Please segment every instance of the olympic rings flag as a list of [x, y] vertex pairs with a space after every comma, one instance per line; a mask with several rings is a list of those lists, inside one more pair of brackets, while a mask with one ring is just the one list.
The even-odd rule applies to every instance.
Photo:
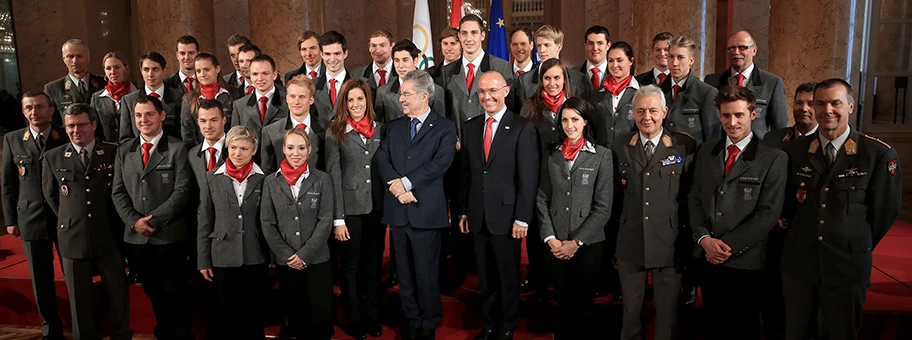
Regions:
[[420, 49], [421, 54], [418, 68], [424, 70], [434, 65], [433, 48], [433, 42], [431, 32], [431, 27], [427, 0], [416, 0], [415, 7], [413, 25], [413, 33], [412, 42]]

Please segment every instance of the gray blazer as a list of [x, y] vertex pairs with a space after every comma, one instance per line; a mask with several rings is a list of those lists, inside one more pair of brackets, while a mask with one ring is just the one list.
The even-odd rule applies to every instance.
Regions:
[[[260, 147], [259, 153], [262, 163], [261, 167], [265, 173], [270, 174], [278, 170], [280, 164], [285, 158], [283, 150], [284, 136], [287, 130], [292, 129], [290, 117], [286, 119], [272, 123], [263, 128], [261, 141], [259, 141]], [[308, 134], [311, 145], [311, 151], [308, 161], [312, 169], [324, 169], [325, 155], [324, 146], [326, 133], [329, 123], [320, 119], [315, 116], [311, 116], [311, 132]]]
[[[400, 96], [400, 83], [397, 77], [397, 81], [388, 83], [378, 89], [374, 104], [377, 120], [386, 124], [395, 119], [404, 116], [402, 105], [399, 100]], [[441, 86], [434, 84], [434, 92], [429, 101], [430, 106], [433, 112], [446, 116], [445, 92]]]
[[614, 96], [603, 88], [590, 94], [590, 102], [595, 105], [603, 121], [603, 126], [594, 132], [598, 135], [602, 135], [596, 139], [606, 141], [609, 148], [612, 148], [616, 138], [629, 132], [637, 129], [632, 113], [633, 107], [633, 97], [638, 88], [629, 85], [621, 95], [619, 102], [617, 106], [617, 110], [614, 109]]
[[267, 106], [265, 120], [261, 122], [259, 107], [255, 92], [238, 99], [233, 102], [233, 117], [230, 123], [230, 127], [241, 125], [248, 127], [257, 132], [259, 138], [261, 138], [263, 127], [275, 122], [284, 120], [288, 117], [289, 112], [285, 98], [285, 91], [277, 87], [272, 97]]
[[[124, 233], [124, 242], [131, 244], [146, 244], [161, 245], [182, 242], [188, 239], [184, 210], [190, 199], [191, 171], [187, 163], [187, 150], [182, 141], [176, 138], [164, 135], [151, 153], [148, 163], [144, 168], [142, 160], [141, 136], [121, 145], [118, 149], [112, 189], [112, 198], [117, 211], [125, 226]], [[133, 225], [139, 218], [152, 215], [149, 224], [156, 230], [148, 238], [132, 229]]]
[[549, 159], [548, 170], [551, 182], [551, 192], [538, 191], [537, 213], [541, 223], [540, 236], [541, 240], [549, 236], [554, 236], [561, 241], [577, 239], [585, 245], [590, 245], [605, 240], [605, 227], [610, 217], [613, 198], [613, 165], [611, 150], [587, 141], [586, 149], [594, 146], [594, 150], [580, 150], [571, 170], [559, 149], [552, 151]]
[[490, 70], [495, 70], [501, 73], [506, 80], [508, 85], [512, 85], [513, 74], [512, 65], [504, 60], [485, 52], [475, 73], [474, 83], [470, 92], [466, 84], [466, 73], [463, 66], [462, 58], [444, 67], [443, 71], [446, 82], [445, 88], [448, 93], [448, 118], [456, 124], [458, 139], [464, 139], [464, 123], [471, 118], [481, 115], [484, 111], [478, 99], [478, 81], [483, 73]]
[[[789, 123], [789, 111], [783, 81], [780, 77], [761, 69], [755, 65], [746, 85], [756, 96], [756, 117], [752, 124], [752, 130], [755, 135], [763, 139], [768, 131], [786, 127]], [[708, 75], [704, 77], [704, 82], [711, 86], [718, 88], [729, 84], [732, 77], [732, 70], [729, 68], [721, 72]]]
[[248, 178], [242, 204], [239, 205], [232, 178], [224, 174], [215, 174], [216, 170], [206, 172], [207, 184], [201, 185], [200, 204], [198, 211], [197, 248], [198, 255], [197, 266], [200, 270], [215, 267], [236, 267], [267, 263], [270, 259], [267, 245], [260, 229], [260, 203], [264, 178], [263, 174], [252, 173]]
[[329, 248], [328, 244], [333, 222], [333, 194], [332, 181], [329, 175], [311, 167], [309, 176], [302, 181], [298, 196], [295, 200], [290, 187], [280, 171], [266, 176], [260, 214], [263, 233], [270, 248], [274, 254], [278, 265], [286, 265], [288, 258], [295, 254], [308, 266], [329, 261]]
[[[123, 97], [120, 109], [119, 130], [119, 143], [124, 143], [129, 140], [139, 136], [139, 132], [135, 125], [134, 116], [134, 110], [135, 104], [139, 96], [147, 96], [145, 86], [142, 88]], [[166, 113], [166, 117], [163, 123], [163, 129], [167, 135], [181, 138], [180, 129], [180, 115], [182, 107], [182, 95], [180, 91], [166, 86], [164, 86], [164, 95], [162, 99], [163, 107]]]
[[[194, 146], [188, 149], [188, 162], [195, 179], [195, 183], [200, 187], [204, 187], [207, 180], [206, 177], [209, 153], [202, 151], [202, 143]], [[227, 145], [223, 145], [222, 149], [216, 163], [216, 168], [220, 167], [226, 160], [228, 154]]]
[[673, 96], [672, 81], [666, 80], [661, 87], [665, 94], [668, 105], [668, 113], [664, 123], [665, 127], [675, 131], [685, 132], [691, 135], [696, 141], [698, 145], [710, 140], [722, 137], [722, 129], [719, 114], [719, 110], [714, 101], [719, 90], [701, 81], [691, 73], [686, 79], [683, 87], [676, 100], [672, 100]]
[[92, 94], [90, 101], [90, 106], [92, 106], [96, 113], [97, 123], [95, 134], [96, 140], [101, 141], [106, 141], [115, 143], [119, 142], [120, 114], [114, 99], [110, 97], [102, 99], [100, 95], [106, 90], [103, 89]]
[[385, 191], [376, 166], [375, 154], [385, 134], [385, 126], [380, 123], [374, 123], [374, 135], [363, 143], [360, 135], [353, 130], [346, 134], [347, 140], [340, 144], [330, 131], [326, 131], [326, 168], [333, 181], [335, 204], [334, 219], [343, 219], [348, 215], [356, 215], [367, 214], [373, 211], [382, 211], [382, 196]]
[[[758, 270], [765, 268], [766, 246], [770, 230], [776, 225], [783, 208], [783, 193], [786, 186], [788, 158], [784, 151], [761, 144], [759, 138], [754, 136], [726, 176], [724, 170], [726, 137], [706, 142], [697, 152], [693, 183], [689, 196], [690, 223], [693, 231], [694, 241], [705, 235], [721, 240], [731, 248], [731, 257], [721, 265], [737, 269]], [[702, 247], [696, 245], [694, 255], [703, 258], [705, 253]]]
[[44, 87], [44, 92], [55, 107], [55, 114], [50, 118], [53, 126], [63, 126], [63, 111], [70, 105], [74, 103], [80, 103], [89, 104], [92, 94], [103, 89], [107, 82], [104, 77], [92, 74], [89, 74], [85, 79], [88, 83], [86, 92], [81, 94], [75, 83], [74, 84], [68, 75], [48, 83]]
[[[197, 118], [198, 109], [191, 111], [192, 101], [196, 100], [184, 95], [180, 111], [180, 133], [183, 140], [189, 144], [197, 144], [202, 142], [203, 138], [199, 129]], [[230, 92], [218, 94], [215, 99], [222, 103], [224, 114], [227, 120], [227, 124], [225, 126], [226, 132], [230, 129], [232, 122], [233, 99]]]
[[[335, 111], [329, 96], [328, 83], [326, 72], [324, 70], [319, 77], [313, 80], [315, 86], [314, 103], [313, 105], [316, 109], [318, 117], [323, 120], [329, 122], [333, 121], [335, 117]], [[352, 74], [346, 70], [346, 74], [343, 82], [352, 79]], [[342, 95], [339, 92], [337, 96]]]
[[[307, 74], [306, 64], [302, 63], [300, 68], [292, 70], [286, 73], [283, 78], [286, 85], [295, 75], [302, 74]], [[316, 71], [317, 73], [317, 78], [324, 77], [326, 69], [322, 62]]]
[[[367, 65], [354, 70], [353, 74], [355, 78], [364, 80], [369, 86], [372, 90], [376, 90], [378, 87], [373, 75], [375, 71], [373, 67], [374, 63], [372, 62]], [[395, 67], [391, 67], [390, 71], [389, 78], [386, 84], [389, 84], [394, 82], [398, 82], [398, 75], [396, 72]], [[389, 62], [392, 63], [392, 60]]]
[[[531, 71], [520, 76], [512, 83], [511, 94], [508, 98], [512, 98], [510, 103], [511, 109], [515, 112], [519, 112], [522, 105], [523, 101], [535, 95], [539, 87], [539, 64], [533, 67]], [[590, 91], [591, 85], [587, 85], [587, 81], [584, 74], [570, 67], [565, 67], [568, 74], [573, 97], [590, 100]]]

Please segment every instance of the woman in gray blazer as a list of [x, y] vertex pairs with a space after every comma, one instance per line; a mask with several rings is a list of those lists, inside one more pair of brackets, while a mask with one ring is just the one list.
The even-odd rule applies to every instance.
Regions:
[[343, 329], [355, 339], [365, 339], [365, 333], [375, 337], [383, 335], [379, 320], [379, 312], [381, 293], [381, 272], [384, 244], [385, 228], [380, 222], [384, 189], [375, 165], [375, 155], [384, 133], [382, 124], [376, 121], [369, 85], [361, 79], [351, 79], [342, 84], [335, 118], [326, 133], [326, 149], [327, 169], [333, 181], [335, 202], [333, 234], [338, 243], [342, 271], [341, 286], [343, 311], [349, 322]]
[[260, 217], [264, 236], [274, 255], [280, 284], [280, 293], [286, 306], [287, 334], [302, 339], [330, 339], [334, 332], [332, 322], [333, 283], [328, 242], [332, 228], [333, 206], [333, 185], [329, 175], [307, 165], [311, 147], [307, 131], [294, 127], [285, 133], [283, 147], [285, 158], [276, 172], [265, 177]]
[[129, 69], [126, 58], [120, 52], [108, 52], [103, 59], [103, 66], [107, 83], [103, 90], [93, 93], [89, 104], [96, 110], [98, 123], [95, 133], [96, 139], [114, 143], [118, 143], [119, 136], [120, 116], [119, 112], [122, 97], [123, 97], [137, 89], [129, 80]]
[[260, 317], [268, 285], [268, 267], [270, 260], [268, 249], [260, 227], [259, 208], [265, 176], [260, 168], [252, 160], [258, 145], [256, 132], [247, 127], [237, 126], [230, 130], [226, 138], [228, 156], [223, 165], [206, 173], [206, 181], [200, 184], [200, 204], [198, 212], [197, 258], [198, 268], [205, 279], [212, 282], [215, 295], [212, 321], [210, 338], [219, 339], [234, 337], [254, 339], [264, 337], [263, 321]]
[[541, 224], [540, 239], [549, 246], [550, 252], [545, 261], [551, 271], [557, 299], [555, 339], [591, 338], [595, 336], [580, 333], [589, 322], [595, 283], [602, 259], [605, 236], [604, 226], [608, 221], [611, 212], [613, 193], [613, 168], [611, 151], [605, 147], [592, 142], [592, 117], [597, 114], [595, 108], [583, 99], [570, 98], [563, 104], [557, 117], [561, 127], [559, 131], [561, 144], [550, 153], [547, 169], [550, 180], [550, 187], [539, 190], [537, 209]]
[[633, 95], [640, 86], [633, 75], [635, 62], [633, 49], [628, 43], [621, 41], [612, 43], [607, 53], [607, 74], [601, 89], [592, 93], [590, 97], [604, 123], [596, 133], [598, 135], [604, 135], [604, 139], [600, 136], [600, 140], [606, 141], [609, 148], [616, 137], [636, 129], [633, 117]]
[[191, 145], [200, 144], [203, 140], [197, 121], [200, 99], [215, 99], [222, 103], [227, 121], [225, 126], [226, 130], [231, 127], [232, 104], [239, 92], [236, 88], [226, 85], [220, 73], [220, 67], [217, 58], [212, 54], [204, 52], [197, 55], [194, 60], [196, 80], [200, 85], [184, 95], [180, 109], [180, 134], [184, 141]]

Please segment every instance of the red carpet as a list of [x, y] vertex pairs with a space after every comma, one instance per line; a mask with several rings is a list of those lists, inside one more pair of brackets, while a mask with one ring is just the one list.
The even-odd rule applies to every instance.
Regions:
[[[872, 283], [868, 290], [860, 339], [912, 339], [912, 246], [912, 224], [897, 222], [874, 252], [874, 270], [871, 277]], [[7, 235], [0, 238], [0, 325], [35, 326], [40, 324], [20, 240]], [[457, 340], [470, 339], [481, 327], [480, 311], [481, 307], [480, 295], [477, 291], [477, 277], [471, 274], [462, 286], [445, 292], [442, 297], [444, 309], [442, 322], [437, 334], [438, 339]], [[521, 309], [523, 317], [517, 330], [515, 339], [551, 339], [553, 306], [524, 300]], [[384, 325], [384, 336], [377, 339], [397, 339], [405, 327], [405, 321], [401, 314], [397, 287], [386, 292], [381, 312]], [[131, 326], [138, 334], [151, 334], [154, 320], [150, 306], [139, 285], [130, 286], [131, 312]], [[622, 310], [620, 305], [606, 297], [596, 300], [595, 320], [600, 320], [607, 331], [605, 339], [616, 339], [619, 334]], [[705, 322], [702, 316], [702, 309], [698, 303], [695, 308], [681, 308], [680, 333], [682, 339], [698, 339]], [[200, 303], [206, 292], [206, 286], [194, 285], [195, 334], [201, 335], [205, 332]], [[57, 272], [58, 305], [65, 323], [69, 325], [70, 318], [65, 285], [58, 265]], [[274, 335], [278, 333], [278, 325], [267, 327], [267, 334]], [[335, 338], [348, 339], [337, 326]], [[266, 311], [274, 321], [280, 319], [276, 311]], [[278, 298], [274, 296], [270, 299], [277, 302]]]

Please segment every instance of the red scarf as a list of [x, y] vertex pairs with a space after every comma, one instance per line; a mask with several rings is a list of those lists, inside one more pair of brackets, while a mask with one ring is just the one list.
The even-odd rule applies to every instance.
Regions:
[[561, 149], [564, 158], [568, 161], [572, 161], [583, 147], [585, 144], [585, 138], [581, 138], [576, 144], [570, 145], [570, 138], [565, 138], [562, 144]]
[[229, 158], [225, 161], [226, 169], [226, 174], [234, 179], [240, 183], [244, 181], [250, 173], [252, 171], [254, 162], [252, 160], [243, 166], [238, 169]]
[[566, 99], [563, 89], [557, 96], [553, 97], [551, 96], [545, 91], [542, 92], [543, 104], [552, 112], [557, 113], [560, 107]]
[[125, 81], [119, 83], [107, 82], [105, 88], [108, 92], [110, 97], [116, 101], [120, 101], [121, 98], [129, 92], [130, 88], [130, 82]]
[[288, 185], [293, 186], [297, 183], [298, 179], [307, 171], [308, 167], [308, 162], [306, 162], [301, 166], [296, 169], [292, 167], [287, 158], [282, 161], [280, 165], [282, 173]]
[[356, 121], [350, 117], [347, 119], [347, 123], [353, 128], [353, 130], [357, 132], [366, 138], [372, 138], [374, 131], [374, 127], [371, 121], [365, 115], [360, 121]]
[[614, 96], [619, 97], [625, 88], [626, 89], [629, 85], [633, 75], [629, 75], [619, 82], [614, 79], [615, 78], [609, 75], [604, 82], [604, 87], [607, 91], [611, 92]]
[[218, 82], [216, 82], [210, 85], [204, 85], [200, 84], [199, 88], [200, 88], [202, 95], [207, 99], [214, 99], [216, 95], [217, 95], [221, 88]]

